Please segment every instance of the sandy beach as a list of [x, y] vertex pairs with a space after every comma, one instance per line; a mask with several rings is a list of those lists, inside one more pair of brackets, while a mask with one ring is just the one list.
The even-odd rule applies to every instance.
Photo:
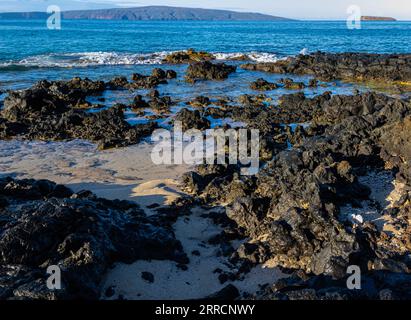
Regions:
[[151, 160], [150, 154], [152, 146], [147, 142], [123, 148], [101, 151], [97, 150], [97, 146], [89, 142], [78, 140], [66, 142], [39, 142], [17, 141], [0, 141], [0, 170], [3, 175], [12, 176], [17, 178], [48, 179], [60, 184], [68, 185], [74, 191], [89, 190], [101, 197], [109, 199], [132, 200], [145, 207], [157, 203], [161, 205], [170, 203], [179, 195], [178, 180], [184, 172], [189, 171], [190, 167], [185, 165], [155, 165]]
[[[147, 142], [123, 148], [103, 151], [97, 150], [96, 145], [85, 141], [76, 140], [67, 142], [0, 141], [0, 171], [5, 176], [11, 176], [21, 179], [47, 179], [70, 187], [73, 191], [90, 190], [98, 196], [109, 199], [129, 200], [138, 203], [148, 215], [156, 214], [155, 209], [169, 204], [185, 193], [179, 189], [181, 175], [193, 168], [187, 165], [156, 165], [151, 161], [150, 154], [152, 145]], [[231, 271], [226, 257], [222, 256], [218, 246], [209, 244], [208, 239], [222, 232], [222, 228], [214, 224], [212, 220], [204, 217], [208, 210], [197, 206], [189, 216], [180, 217], [173, 226], [176, 237], [181, 243], [190, 260], [187, 271], [179, 268], [177, 263], [167, 260], [138, 261], [132, 264], [116, 263], [102, 279], [102, 299], [115, 299], [148, 300], [196, 299], [203, 298], [220, 290], [230, 283], [234, 284], [242, 294], [251, 294], [259, 290], [264, 285], [274, 282], [284, 276], [277, 268], [267, 268], [261, 265], [254, 268], [241, 279], [231, 282], [220, 283], [216, 269]], [[155, 278], [153, 283], [148, 282], [141, 277], [142, 272], [151, 272]], [[236, 240], [232, 245], [236, 249], [242, 243]], [[220, 208], [223, 214], [225, 209]]]

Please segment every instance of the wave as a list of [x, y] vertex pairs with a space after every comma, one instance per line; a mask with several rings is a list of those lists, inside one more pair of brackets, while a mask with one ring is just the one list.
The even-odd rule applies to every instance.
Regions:
[[[172, 52], [163, 51], [161, 52], [142, 54], [123, 53], [115, 52], [92, 52], [70, 53], [61, 53], [45, 54], [32, 56], [16, 61], [12, 61], [0, 62], [0, 69], [5, 70], [24, 70], [32, 68], [51, 68], [55, 67], [62, 68], [85, 67], [93, 66], [114, 65], [121, 65], [162, 64], [166, 56]], [[257, 62], [275, 62], [280, 59], [276, 54], [264, 52], [254, 52], [242, 53], [212, 53], [217, 60], [235, 60], [247, 58], [249, 60]]]
[[61, 54], [57, 53], [31, 56], [18, 61], [11, 61], [0, 63], [0, 67], [18, 66], [31, 67], [59, 67], [63, 68], [80, 67], [107, 65], [126, 65], [149, 64], [160, 64], [169, 52], [163, 52], [148, 54], [133, 54], [113, 52], [82, 52], [80, 53], [65, 53]]
[[244, 53], [240, 52], [238, 53], [216, 53], [212, 54], [216, 57], [217, 60], [237, 60], [243, 58], [247, 58], [252, 61], [259, 62], [276, 62], [280, 59], [277, 54], [273, 53], [260, 52], [256, 52]]

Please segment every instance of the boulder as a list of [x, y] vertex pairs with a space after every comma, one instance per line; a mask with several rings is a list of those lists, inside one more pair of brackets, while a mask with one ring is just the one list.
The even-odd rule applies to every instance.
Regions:
[[[105, 273], [114, 262], [130, 263], [139, 259], [147, 259], [172, 260], [178, 263], [187, 263], [187, 258], [179, 241], [175, 239], [171, 226], [165, 222], [161, 222], [155, 217], [146, 217], [144, 213], [136, 204], [125, 201], [99, 199], [90, 192], [74, 194], [70, 190], [49, 181], [15, 180], [3, 177], [0, 181], [0, 196], [5, 197], [9, 203], [0, 209], [1, 216], [0, 229], [0, 299], [98, 299], [100, 295], [100, 282]], [[52, 265], [61, 268], [62, 290], [51, 290], [47, 288], [46, 281], [49, 276], [46, 272], [47, 267]]]
[[186, 73], [186, 79], [190, 82], [194, 82], [198, 80], [225, 80], [231, 73], [235, 72], [236, 68], [235, 66], [231, 66], [223, 63], [217, 63], [215, 64], [208, 61], [200, 62], [190, 64]]
[[164, 60], [165, 63], [176, 64], [180, 64], [196, 62], [212, 60], [216, 58], [211, 54], [206, 52], [200, 51], [195, 51], [194, 49], [190, 49], [186, 51], [181, 51], [172, 53], [166, 56]]
[[192, 129], [196, 129], [203, 130], [210, 128], [210, 121], [206, 118], [202, 116], [198, 110], [191, 111], [185, 108], [182, 109], [182, 110], [178, 112], [175, 118], [176, 121], [181, 121], [182, 123], [182, 130], [184, 131]]
[[250, 88], [253, 90], [266, 91], [270, 91], [278, 88], [278, 85], [274, 83], [271, 83], [262, 78], [260, 78], [255, 81], [251, 83]]

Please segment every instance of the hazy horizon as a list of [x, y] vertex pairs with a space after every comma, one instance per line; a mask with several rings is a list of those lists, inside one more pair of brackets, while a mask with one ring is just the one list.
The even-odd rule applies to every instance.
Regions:
[[361, 9], [362, 15], [373, 16], [387, 16], [395, 18], [399, 20], [411, 20], [411, 3], [407, 0], [393, 0], [389, 1], [383, 0], [340, 0], [336, 1], [322, 0], [314, 0], [303, 2], [296, 0], [290, 0], [286, 2], [278, 0], [261, 0], [257, 3], [250, 3], [244, 0], [226, 0], [223, 2], [216, 0], [205, 0], [201, 1], [191, 0], [158, 0], [154, 2], [146, 0], [96, 0], [92, 1], [84, 0], [4, 0], [0, 2], [0, 12], [9, 12], [46, 11], [46, 8], [51, 5], [59, 5], [63, 11], [74, 10], [106, 9], [111, 8], [126, 8], [148, 6], [162, 6], [196, 8], [226, 10], [242, 12], [254, 12], [289, 18], [308, 20], [343, 20], [347, 18], [347, 8], [351, 5], [358, 5]]

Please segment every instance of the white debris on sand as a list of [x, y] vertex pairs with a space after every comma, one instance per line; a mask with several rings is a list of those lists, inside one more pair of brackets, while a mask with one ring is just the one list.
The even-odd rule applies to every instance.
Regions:
[[387, 231], [386, 228], [389, 228], [389, 222], [391, 221], [391, 217], [385, 214], [385, 210], [390, 209], [393, 205], [401, 196], [404, 185], [396, 181], [391, 171], [376, 170], [368, 173], [367, 175], [359, 177], [359, 182], [364, 185], [370, 188], [371, 192], [369, 199], [361, 202], [362, 208], [352, 207], [351, 205], [347, 205], [341, 208], [340, 217], [345, 220], [348, 220], [355, 224], [359, 225], [365, 222], [373, 222], [379, 230]]

